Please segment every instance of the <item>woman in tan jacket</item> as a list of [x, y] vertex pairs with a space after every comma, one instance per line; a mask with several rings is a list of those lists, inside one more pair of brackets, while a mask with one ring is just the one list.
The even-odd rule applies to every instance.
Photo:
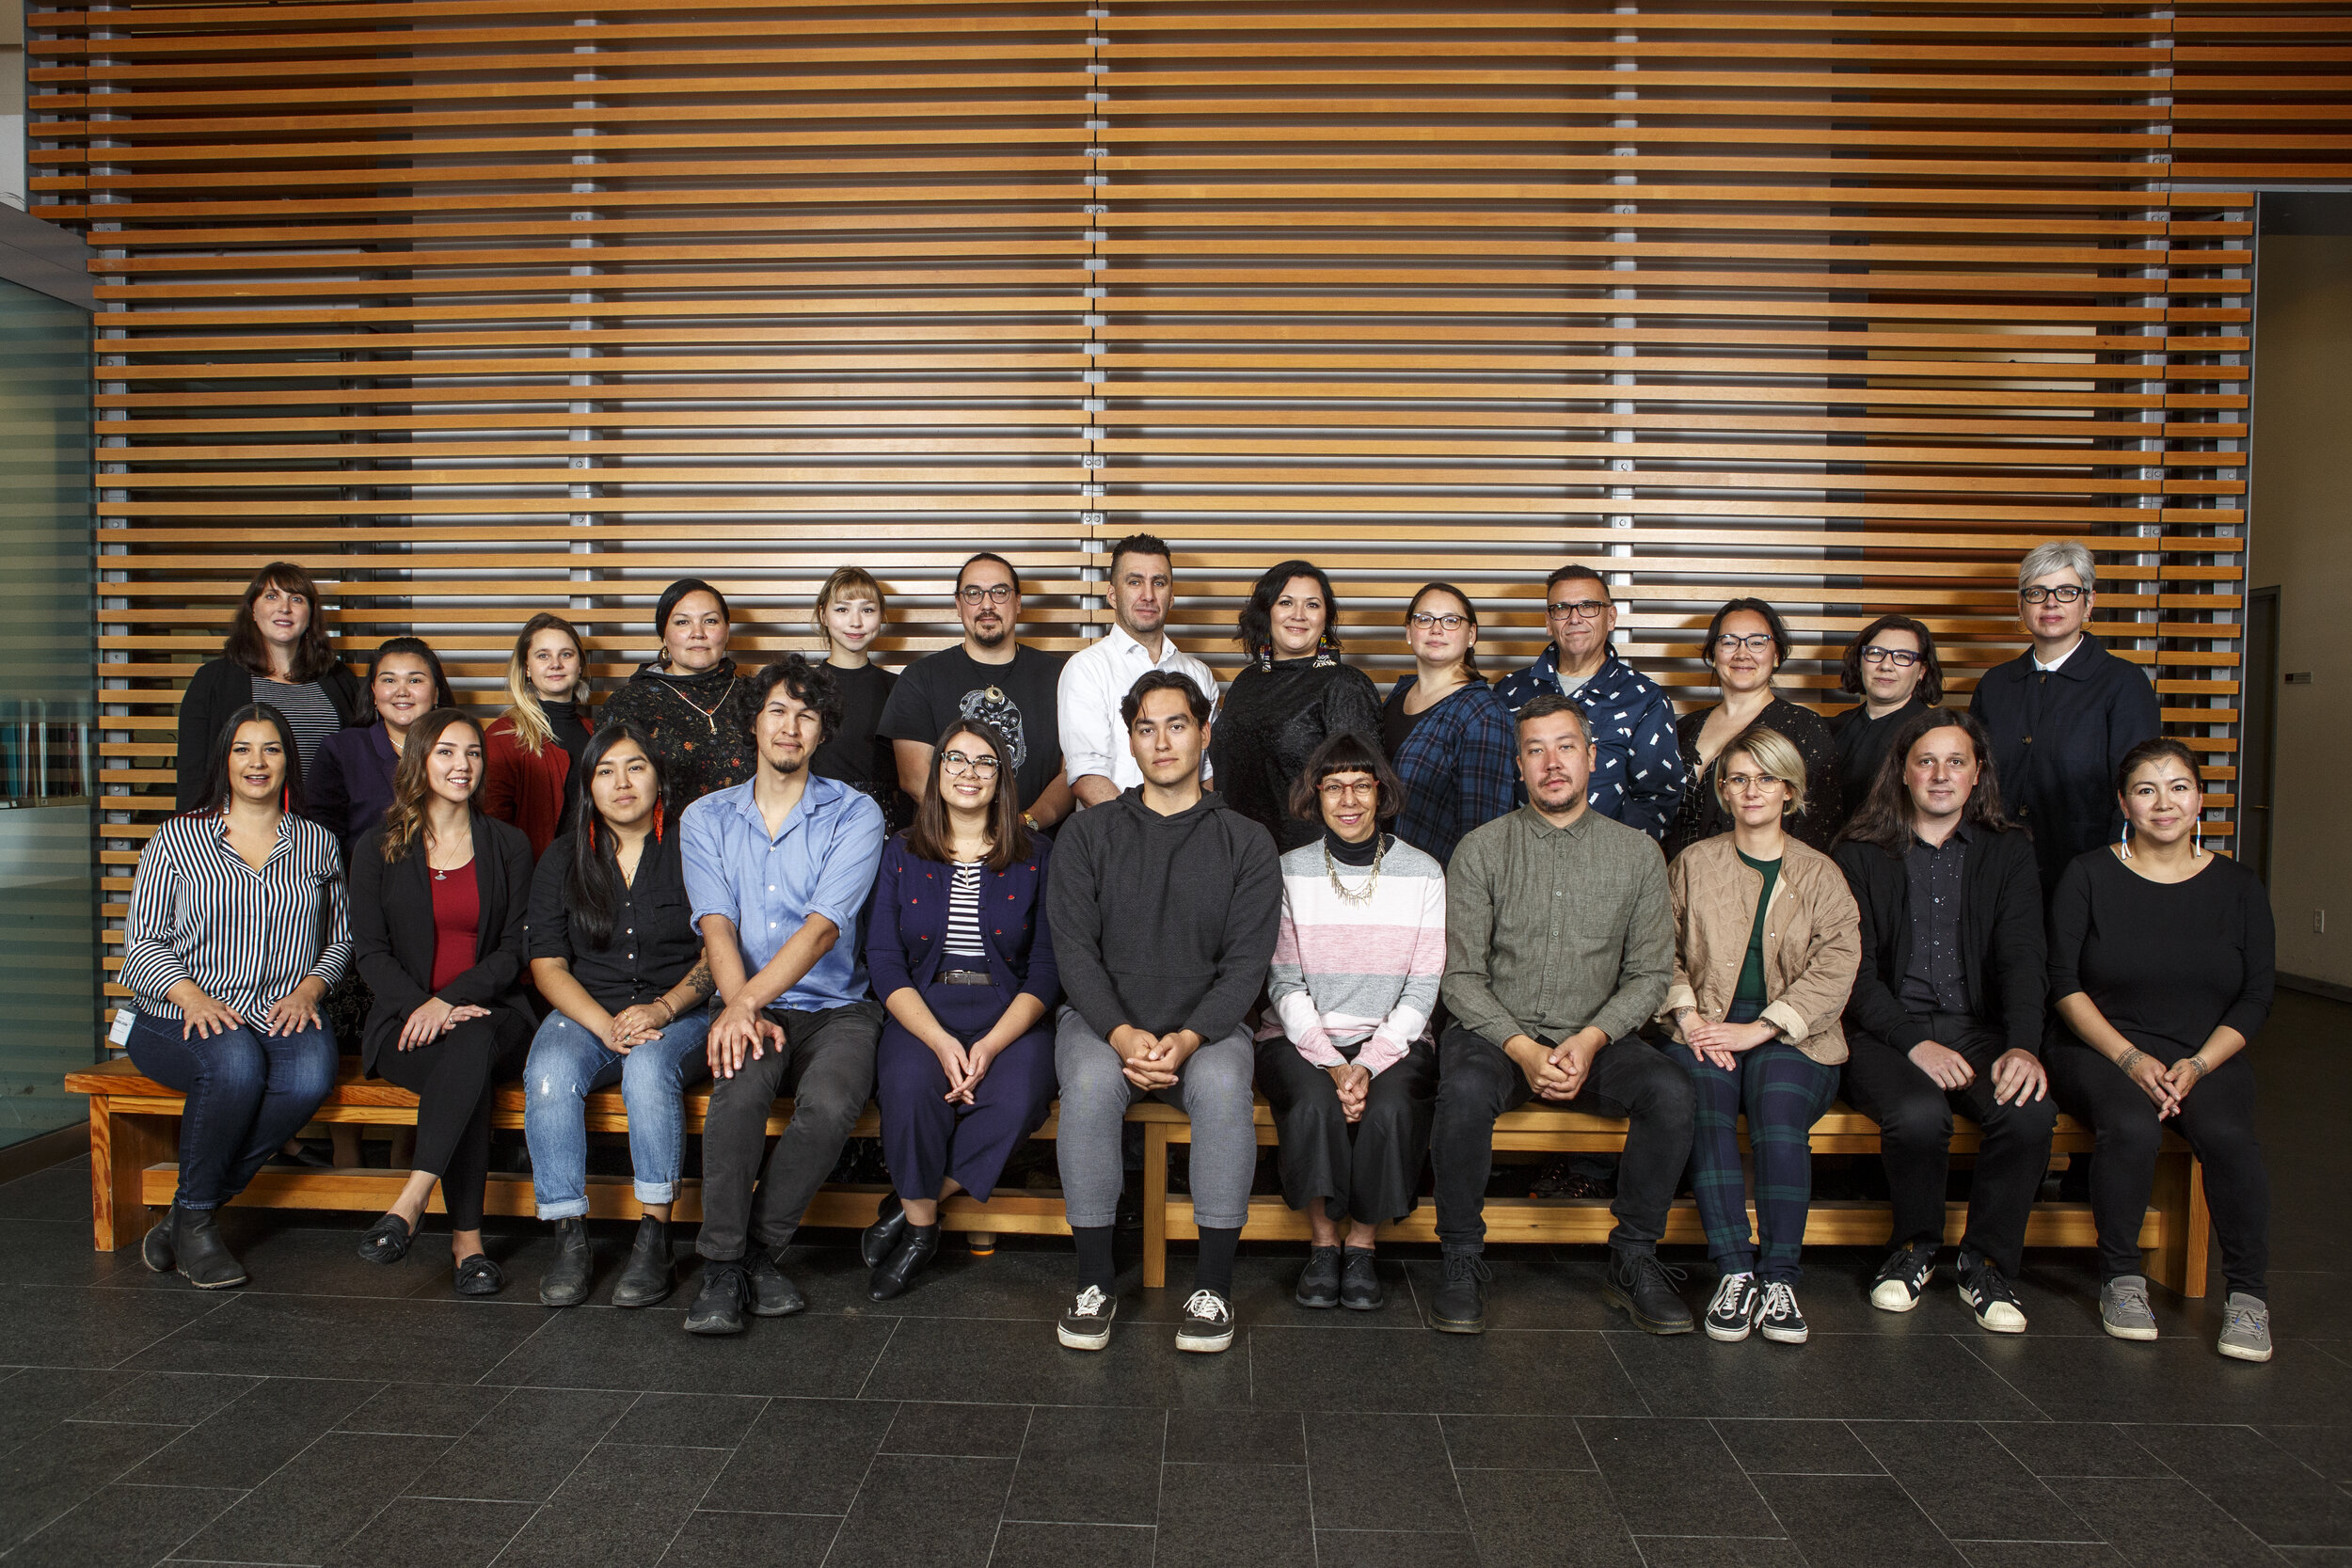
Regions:
[[[1667, 878], [1677, 936], [1675, 979], [1660, 1016], [1685, 1050], [1670, 1053], [1692, 1076], [1694, 1091], [1693, 1190], [1720, 1281], [1704, 1323], [1710, 1338], [1735, 1342], [1759, 1325], [1768, 1341], [1802, 1344], [1809, 1333], [1793, 1293], [1810, 1196], [1809, 1129], [1833, 1101], [1848, 1050], [1839, 1022], [1860, 961], [1859, 914], [1845, 878], [1832, 859], [1785, 832], [1782, 817], [1804, 810], [1806, 795], [1805, 766], [1795, 745], [1775, 730], [1752, 725], [1725, 746], [1714, 781], [1734, 830], [1693, 844], [1671, 863]], [[1763, 1261], [1751, 1236], [1736, 1128], [1745, 1110], [1756, 1173], [1756, 1210]]]

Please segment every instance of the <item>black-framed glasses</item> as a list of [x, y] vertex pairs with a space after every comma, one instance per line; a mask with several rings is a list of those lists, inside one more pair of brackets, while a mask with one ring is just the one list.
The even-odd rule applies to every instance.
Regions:
[[1921, 661], [1923, 656], [1915, 651], [1874, 645], [1864, 646], [1859, 655], [1863, 662], [1874, 664], [1888, 664], [1899, 670], [1909, 669]]
[[2090, 591], [2082, 587], [2072, 585], [2046, 586], [2035, 585], [2020, 589], [2020, 597], [2026, 604], [2039, 605], [2048, 601], [2069, 606], [2081, 600]]
[[972, 584], [957, 590], [957, 597], [966, 606], [977, 606], [984, 602], [995, 606], [1007, 605], [1016, 591], [1011, 586], [1005, 584], [983, 585]]
[[1425, 631], [1440, 628], [1449, 632], [1458, 630], [1469, 622], [1467, 617], [1457, 613], [1436, 613], [1416, 611], [1407, 616], [1408, 624], [1416, 629]]
[[1557, 601], [1549, 603], [1546, 608], [1548, 617], [1553, 620], [1571, 621], [1588, 621], [1597, 619], [1613, 607], [1610, 601], [1586, 599], [1576, 601]]
[[1756, 655], [1772, 651], [1775, 645], [1775, 639], [1769, 633], [1745, 635], [1723, 634], [1718, 636], [1714, 645], [1719, 656], [1727, 656], [1743, 650]]
[[948, 751], [942, 758], [943, 770], [948, 774], [961, 776], [968, 774], [982, 779], [990, 779], [996, 776], [1000, 768], [999, 758], [989, 754], [972, 756], [959, 751]]

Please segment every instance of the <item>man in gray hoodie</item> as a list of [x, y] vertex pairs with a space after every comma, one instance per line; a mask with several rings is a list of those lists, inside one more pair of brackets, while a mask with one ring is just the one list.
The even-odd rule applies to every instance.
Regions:
[[1202, 787], [1200, 769], [1209, 736], [1210, 700], [1184, 673], [1154, 669], [1138, 677], [1121, 704], [1130, 749], [1143, 775], [1141, 784], [1075, 816], [1061, 830], [1053, 859], [1046, 904], [1068, 1005], [1057, 1022], [1058, 1157], [1067, 1213], [1078, 1247], [1079, 1291], [1057, 1329], [1061, 1345], [1085, 1351], [1105, 1348], [1116, 1312], [1113, 1226], [1123, 1180], [1121, 1141], [1124, 1113], [1146, 1093], [1183, 1109], [1191, 1122], [1190, 1184], [1200, 1242], [1195, 1285], [1175, 1341], [1180, 1351], [1223, 1352], [1232, 1340], [1232, 1270], [1256, 1163], [1252, 1045], [1244, 1016], [1261, 992], [1275, 947], [1280, 903], [1279, 865], [1272, 837]]

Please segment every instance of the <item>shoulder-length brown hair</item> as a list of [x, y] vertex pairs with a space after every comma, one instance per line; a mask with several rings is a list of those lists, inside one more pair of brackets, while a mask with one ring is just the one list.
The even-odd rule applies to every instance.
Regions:
[[1908, 755], [1924, 736], [1944, 726], [1962, 729], [1968, 736], [1979, 765], [1979, 779], [1963, 808], [1963, 821], [1989, 832], [2007, 832], [2011, 825], [2003, 811], [1990, 738], [1980, 722], [1962, 709], [1929, 708], [1911, 715], [1898, 730], [1865, 799], [1837, 839], [1871, 843], [1891, 854], [1901, 855], [1913, 838], [1912, 804], [1907, 783]]
[[262, 567], [249, 582], [232, 614], [223, 649], [226, 656], [252, 673], [267, 676], [272, 673], [268, 652], [254, 617], [253, 607], [262, 593], [273, 586], [282, 593], [302, 594], [310, 608], [310, 619], [293, 652], [289, 675], [295, 683], [314, 682], [324, 677], [338, 662], [326, 630], [326, 610], [313, 580], [302, 567], [288, 562], [274, 562]]
[[[411, 728], [405, 740], [392, 780], [393, 799], [383, 815], [383, 859], [389, 863], [402, 860], [421, 839], [425, 822], [425, 802], [430, 791], [425, 770], [426, 760], [447, 728], [460, 723], [472, 730], [480, 741], [484, 727], [470, 716], [453, 707], [442, 706], [430, 711]], [[474, 774], [474, 792], [478, 794], [481, 784], [481, 769]]]
[[981, 720], [954, 721], [941, 735], [934, 750], [922, 799], [904, 835], [911, 855], [942, 864], [953, 862], [952, 838], [943, 790], [944, 759], [952, 740], [967, 734], [988, 744], [997, 761], [996, 790], [989, 811], [990, 851], [985, 864], [998, 874], [1028, 859], [1031, 852], [1030, 833], [1022, 817], [1010, 757], [1010, 742], [997, 727]]

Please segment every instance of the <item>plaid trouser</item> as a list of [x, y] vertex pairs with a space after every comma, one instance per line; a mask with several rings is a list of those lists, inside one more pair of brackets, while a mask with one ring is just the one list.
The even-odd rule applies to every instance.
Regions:
[[[1832, 1104], [1840, 1080], [1838, 1068], [1817, 1063], [1791, 1045], [1777, 1040], [1738, 1054], [1734, 1069], [1725, 1070], [1700, 1060], [1685, 1046], [1672, 1045], [1665, 1050], [1691, 1076], [1694, 1094], [1694, 1132], [1692, 1161], [1692, 1189], [1713, 1262], [1724, 1273], [1756, 1272], [1763, 1281], [1795, 1283], [1811, 1193], [1809, 1128]], [[1762, 1239], [1762, 1264], [1759, 1271], [1745, 1202], [1745, 1181], [1737, 1138], [1737, 1120], [1745, 1110], [1756, 1173], [1756, 1230]]]

